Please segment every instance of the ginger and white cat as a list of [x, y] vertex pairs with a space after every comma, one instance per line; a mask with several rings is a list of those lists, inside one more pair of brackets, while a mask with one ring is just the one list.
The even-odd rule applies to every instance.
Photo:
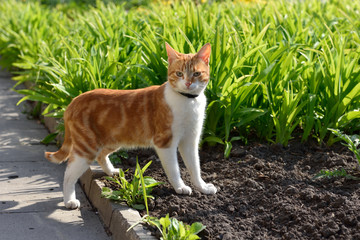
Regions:
[[120, 148], [149, 147], [155, 148], [170, 183], [178, 194], [191, 194], [192, 189], [183, 182], [180, 174], [177, 156], [178, 149], [190, 174], [193, 185], [201, 192], [207, 194], [215, 194], [217, 190], [213, 184], [205, 183], [201, 177], [198, 149], [205, 114], [206, 100], [204, 92], [209, 80], [209, 60], [211, 49], [210, 44], [205, 44], [197, 54], [186, 54], [178, 53], [166, 43], [166, 48], [168, 56], [168, 81], [160, 86], [153, 86], [142, 89], [132, 90], [120, 90], [98, 89], [84, 93], [75, 98], [68, 107], [64, 114], [65, 130], [65, 140], [60, 150], [56, 152], [46, 152], [45, 156], [50, 162], [60, 163], [69, 159], [64, 178], [63, 189], [65, 207], [72, 209], [78, 208], [80, 204], [75, 195], [75, 184], [80, 176], [87, 170], [92, 161], [96, 159], [106, 174], [111, 175], [118, 173], [109, 160], [108, 155]]

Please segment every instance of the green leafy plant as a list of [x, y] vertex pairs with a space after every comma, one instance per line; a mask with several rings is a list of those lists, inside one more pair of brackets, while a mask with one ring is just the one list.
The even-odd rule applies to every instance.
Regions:
[[51, 143], [51, 142], [55, 140], [58, 135], [58, 132], [53, 132], [55, 133], [52, 133], [48, 135], [43, 139], [42, 138], [41, 143], [47, 145]]
[[204, 126], [204, 142], [211, 144], [223, 144], [225, 156], [229, 155], [234, 141], [246, 141], [248, 135], [285, 145], [293, 138], [300, 136], [303, 142], [313, 137], [322, 143], [326, 139], [329, 146], [337, 139], [326, 129], [333, 128], [341, 130], [351, 129], [355, 132], [360, 130], [358, 122], [360, 115], [360, 29], [355, 27], [360, 24], [357, 2], [349, 0], [339, 1], [279, 1], [269, 0], [266, 4], [225, 1], [214, 1], [210, 4], [203, 4], [192, 1], [175, 1], [167, 5], [154, 1], [128, 8], [110, 1], [87, 4], [85, 8], [77, 7], [75, 1], [63, 1], [55, 7], [32, 0], [27, 1], [1, 0], [0, 5], [0, 61], [2, 65], [11, 68], [18, 83], [29, 81], [33, 84], [30, 89], [18, 90], [25, 96], [22, 100], [31, 100], [46, 103], [47, 107], [41, 114], [60, 119], [71, 100], [80, 94], [95, 88], [132, 89], [166, 82], [167, 63], [164, 42], [169, 42], [178, 52], [195, 53], [204, 43], [211, 42], [212, 50], [210, 61], [210, 81], [205, 93], [208, 99], [207, 116]]
[[[358, 167], [360, 167], [360, 150], [358, 147], [360, 144], [360, 139], [359, 135], [347, 135], [341, 132], [341, 131], [337, 129], [333, 129], [329, 128], [328, 130], [330, 131], [341, 140], [343, 140], [345, 143], [342, 142], [343, 145], [348, 147], [350, 151], [352, 151], [354, 154], [358, 162]], [[333, 171], [327, 170], [322, 170], [313, 178], [321, 178], [325, 177], [329, 178], [344, 177], [349, 179], [353, 179], [357, 180], [360, 179], [349, 174], [342, 167], [339, 171], [339, 169], [331, 170]]]
[[358, 165], [360, 168], [360, 136], [358, 135], [347, 135], [343, 133], [339, 130], [337, 129], [333, 129], [329, 128], [328, 130], [329, 130], [340, 139], [344, 141], [345, 143], [342, 142], [343, 145], [348, 147], [349, 150], [353, 152], [357, 160], [359, 165]]
[[195, 240], [201, 238], [197, 234], [204, 230], [206, 228], [202, 223], [196, 222], [190, 225], [186, 224], [181, 221], [179, 221], [175, 218], [170, 218], [168, 213], [166, 216], [159, 219], [152, 217], [147, 216], [143, 217], [143, 222], [156, 227], [160, 232], [162, 236], [160, 239], [165, 240]]
[[182, 240], [195, 240], [201, 238], [197, 234], [206, 228], [205, 226], [198, 222], [196, 222], [190, 225], [186, 224], [181, 221], [179, 221], [175, 218], [170, 218], [168, 213], [166, 216], [159, 219], [151, 216], [149, 214], [148, 202], [148, 198], [152, 198], [152, 196], [149, 196], [148, 187], [146, 183], [146, 177], [143, 176], [143, 173], [146, 169], [142, 171], [137, 163], [137, 167], [141, 184], [142, 191], [144, 204], [145, 205], [141, 204], [140, 209], [145, 208], [147, 215], [143, 216], [141, 220], [130, 227], [127, 231], [128, 231], [140, 223], [150, 224], [149, 225], [154, 226], [159, 230], [162, 236], [161, 239], [164, 240], [175, 240], [173, 239]]
[[319, 178], [327, 177], [328, 178], [337, 178], [339, 177], [354, 178], [346, 172], [342, 167], [339, 171], [339, 169], [331, 170], [322, 170], [316, 175], [315, 175], [314, 179]]
[[160, 240], [191, 240], [202, 239], [197, 235], [206, 228], [202, 223], [196, 222], [190, 225], [184, 223], [180, 221], [175, 218], [170, 218], [168, 213], [166, 216], [159, 219], [154, 217], [150, 217], [149, 215], [145, 215], [141, 220], [130, 227], [127, 231], [131, 230], [133, 228], [140, 223], [144, 223], [157, 228], [161, 235]]
[[128, 159], [128, 157], [129, 157], [127, 152], [123, 150], [119, 150], [119, 151], [112, 153], [109, 157], [110, 161], [114, 164], [112, 165], [118, 165], [122, 163], [122, 159]]
[[133, 178], [130, 183], [125, 177], [125, 172], [121, 169], [119, 169], [119, 176], [105, 177], [108, 180], [114, 183], [118, 186], [119, 190], [112, 190], [107, 187], [103, 187], [102, 192], [102, 197], [117, 201], [124, 201], [130, 206], [136, 209], [140, 210], [147, 209], [147, 198], [154, 198], [150, 195], [152, 190], [152, 189], [162, 183], [158, 182], [154, 179], [150, 177], [146, 176], [144, 178], [143, 174], [150, 165], [152, 161], [150, 161], [141, 169], [139, 164], [137, 161], [135, 172]]

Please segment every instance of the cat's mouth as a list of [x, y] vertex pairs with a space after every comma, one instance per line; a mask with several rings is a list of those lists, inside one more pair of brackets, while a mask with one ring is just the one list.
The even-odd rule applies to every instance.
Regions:
[[206, 88], [206, 85], [204, 85], [198, 82], [186, 82], [185, 84], [181, 83], [177, 90], [180, 92], [193, 95], [198, 95], [200, 94], [202, 90]]
[[178, 82], [177, 82], [173, 85], [171, 85], [172, 90], [180, 94], [185, 97], [190, 98], [194, 98], [198, 97], [201, 93], [203, 89], [201, 88], [203, 87], [195, 83], [189, 84], [189, 87], [188, 87], [184, 84], [182, 84]]

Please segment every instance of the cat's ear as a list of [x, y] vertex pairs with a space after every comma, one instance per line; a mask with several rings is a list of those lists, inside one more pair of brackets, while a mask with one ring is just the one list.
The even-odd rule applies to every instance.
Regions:
[[170, 64], [179, 57], [180, 54], [176, 51], [166, 42], [165, 42], [167, 54], [168, 56], [168, 63]]
[[196, 57], [197, 57], [204, 61], [207, 65], [209, 64], [209, 60], [211, 52], [211, 47], [210, 43], [206, 43], [199, 51], [196, 55]]

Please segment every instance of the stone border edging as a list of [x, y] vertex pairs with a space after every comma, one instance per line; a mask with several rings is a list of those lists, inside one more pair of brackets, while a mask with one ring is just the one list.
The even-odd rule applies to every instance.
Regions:
[[[154, 240], [158, 239], [151, 235], [151, 232], [143, 227], [143, 225], [139, 224], [130, 230], [127, 231], [132, 225], [140, 221], [141, 217], [137, 210], [131, 208], [124, 204], [119, 203], [115, 203], [108, 199], [101, 197], [101, 191], [104, 184], [98, 179], [106, 175], [101, 169], [100, 166], [91, 166], [79, 179], [82, 187], [86, 195], [94, 207], [98, 209], [99, 214], [103, 222], [112, 234], [112, 239], [117, 240]], [[55, 118], [44, 117], [44, 123], [51, 133], [56, 131], [57, 122]], [[62, 141], [62, 136], [59, 136], [58, 140]]]
[[129, 231], [126, 230], [132, 226], [132, 225], [140, 221], [141, 218], [138, 212], [124, 204], [119, 203], [115, 203], [108, 199], [101, 197], [101, 190], [105, 185], [98, 179], [106, 174], [101, 170], [100, 166], [91, 166], [82, 176], [80, 179], [81, 186], [93, 205], [93, 206], [97, 208], [100, 216], [105, 224], [113, 235], [113, 239], [118, 240], [155, 240], [156, 238], [147, 230], [140, 224], [136, 226]]

